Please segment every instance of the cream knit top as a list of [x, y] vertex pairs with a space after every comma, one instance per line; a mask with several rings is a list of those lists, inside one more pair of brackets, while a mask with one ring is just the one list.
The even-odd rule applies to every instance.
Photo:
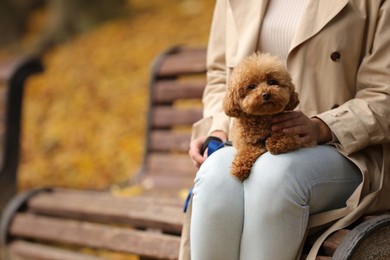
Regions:
[[289, 49], [291, 44], [297, 27], [299, 23], [300, 18], [304, 11], [307, 3], [310, 0], [270, 0], [262, 24], [258, 46], [259, 51], [272, 54], [277, 56], [284, 61], [286, 61]]

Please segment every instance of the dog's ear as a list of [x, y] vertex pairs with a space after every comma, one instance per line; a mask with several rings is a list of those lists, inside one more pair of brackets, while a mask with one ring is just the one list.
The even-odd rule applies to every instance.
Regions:
[[239, 99], [238, 94], [236, 89], [231, 87], [228, 87], [226, 94], [223, 101], [223, 107], [225, 114], [231, 117], [239, 117], [241, 113], [241, 109], [239, 103]]
[[295, 109], [299, 103], [300, 102], [298, 97], [298, 93], [297, 92], [293, 92], [290, 96], [290, 99], [288, 104], [286, 105], [285, 110], [290, 111]]

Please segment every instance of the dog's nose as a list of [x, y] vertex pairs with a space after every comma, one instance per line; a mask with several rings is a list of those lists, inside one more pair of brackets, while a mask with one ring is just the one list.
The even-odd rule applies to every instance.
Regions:
[[271, 97], [271, 94], [267, 92], [263, 92], [265, 93], [262, 93], [262, 97], [264, 101], [268, 101]]

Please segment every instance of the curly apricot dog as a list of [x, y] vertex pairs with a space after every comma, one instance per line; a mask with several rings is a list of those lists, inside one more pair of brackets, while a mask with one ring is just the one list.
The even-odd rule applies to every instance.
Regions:
[[275, 57], [268, 54], [263, 54], [257, 53], [243, 59], [234, 69], [230, 78], [226, 95], [223, 102], [223, 107], [226, 114], [231, 117], [234, 117], [233, 130], [233, 146], [237, 149], [237, 153], [233, 161], [231, 169], [231, 173], [243, 181], [249, 176], [251, 169], [257, 158], [267, 151], [273, 154], [279, 154], [298, 149], [303, 146], [297, 136], [288, 135], [281, 132], [273, 133], [271, 130], [271, 120], [273, 115], [280, 113], [284, 111], [293, 110], [299, 103], [298, 95], [295, 91], [295, 87], [289, 74], [285, 66]]

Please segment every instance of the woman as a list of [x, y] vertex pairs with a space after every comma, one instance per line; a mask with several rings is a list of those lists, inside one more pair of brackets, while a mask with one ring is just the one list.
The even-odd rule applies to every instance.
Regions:
[[[390, 192], [390, 0], [287, 0], [217, 0], [213, 20], [208, 48], [208, 82], [204, 94], [204, 118], [195, 124], [189, 153], [195, 165], [201, 166], [196, 178], [193, 195], [183, 232], [180, 258], [196, 260], [241, 259], [293, 259], [299, 257], [300, 247], [308, 229], [335, 221], [312, 248], [308, 259], [313, 259], [321, 243], [330, 233], [351, 223], [364, 213], [390, 208], [390, 201], [386, 198]], [[223, 141], [228, 140], [231, 121], [224, 113], [221, 105], [231, 71], [242, 59], [255, 51], [268, 52], [284, 59], [291, 74], [301, 101], [298, 110], [274, 116], [273, 130], [298, 134], [304, 143], [317, 142], [317, 146], [275, 156], [266, 153], [257, 160], [248, 179], [242, 183], [229, 174], [229, 167], [235, 152], [234, 148], [221, 148], [207, 159], [207, 154], [201, 154], [201, 148], [208, 136], [215, 136]]]

